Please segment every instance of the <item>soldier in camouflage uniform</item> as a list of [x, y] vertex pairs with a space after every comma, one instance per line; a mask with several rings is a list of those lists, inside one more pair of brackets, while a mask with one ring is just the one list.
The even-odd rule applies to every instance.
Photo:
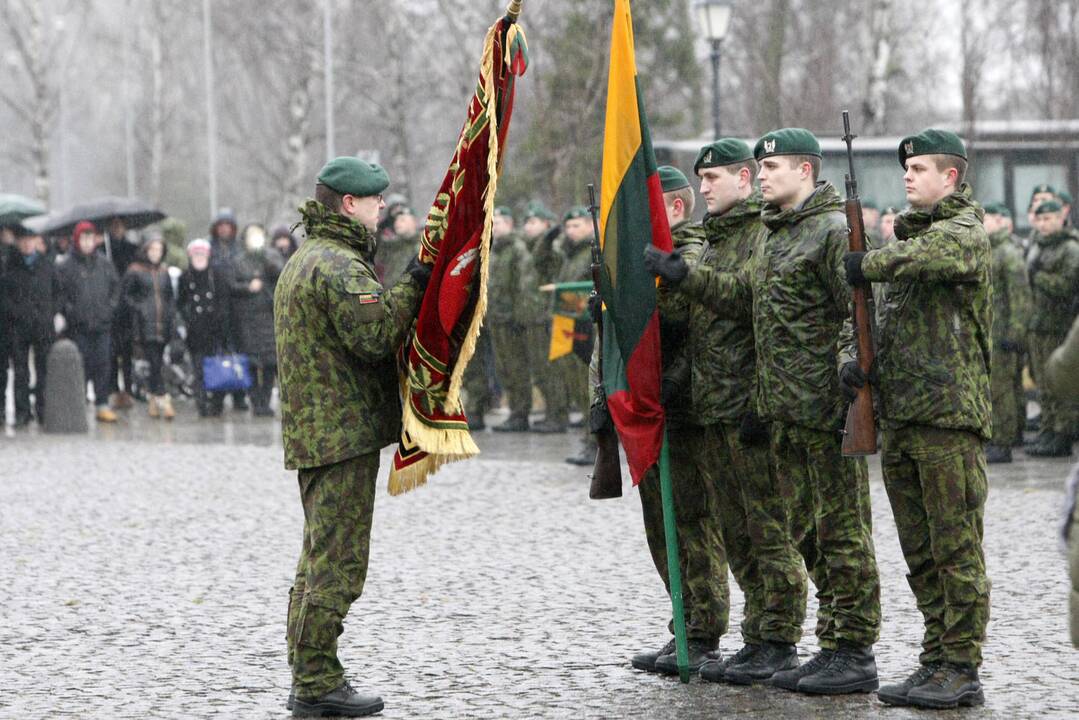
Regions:
[[[982, 545], [984, 505], [987, 493], [986, 466], [982, 444], [992, 437], [989, 376], [992, 334], [992, 252], [982, 221], [983, 211], [973, 200], [971, 187], [963, 182], [967, 164], [964, 144], [953, 132], [930, 129], [902, 140], [898, 152], [911, 209], [896, 218], [896, 243], [867, 253], [850, 253], [844, 258], [848, 283], [856, 287], [868, 282], [888, 282], [873, 381], [877, 387], [883, 440], [882, 470], [912, 588], [925, 625], [920, 665], [904, 682], [880, 688], [879, 698], [887, 704], [942, 708], [984, 703], [978, 672], [989, 613], [989, 590]], [[844, 393], [850, 396], [868, 380], [854, 362], [840, 370]]]
[[[1031, 253], [1028, 271], [1033, 297], [1033, 311], [1030, 316], [1029, 340], [1031, 369], [1040, 384], [1044, 365], [1052, 351], [1062, 343], [1079, 309], [1079, 233], [1065, 225], [1061, 204], [1054, 199], [1042, 202], [1035, 211], [1034, 218], [1036, 251]], [[1059, 396], [1042, 387], [1040, 395], [1041, 417], [1038, 439], [1026, 449], [1029, 455], [1055, 457], [1069, 456], [1079, 425], [1079, 404], [1072, 398]]]
[[708, 243], [699, 262], [691, 266], [686, 278], [678, 286], [678, 294], [689, 299], [693, 416], [703, 428], [703, 441], [693, 445], [692, 455], [716, 498], [713, 521], [719, 524], [729, 564], [745, 598], [742, 627], [743, 648], [725, 660], [705, 663], [700, 669], [701, 679], [747, 684], [764, 671], [751, 662], [767, 643], [792, 646], [800, 637], [805, 612], [806, 576], [790, 534], [787, 510], [777, 486], [770, 453], [768, 427], [756, 414], [753, 400], [756, 378], [752, 317], [749, 307], [733, 307], [710, 294], [711, 279], [722, 273], [742, 271], [761, 232], [762, 199], [752, 185], [758, 169], [750, 147], [740, 140], [727, 138], [703, 147], [694, 165], [708, 209], [703, 224]]
[[366, 574], [379, 450], [398, 441], [401, 418], [400, 394], [395, 356], [417, 313], [431, 269], [414, 258], [399, 281], [388, 291], [375, 279], [373, 234], [388, 179], [384, 169], [347, 156], [329, 162], [319, 174], [314, 198], [300, 208], [308, 239], [287, 263], [276, 287], [274, 312], [280, 383], [283, 443], [286, 469], [297, 469], [304, 516], [304, 537], [294, 585], [290, 590], [287, 627], [288, 659], [292, 668], [293, 693], [290, 697], [294, 716], [367, 715], [383, 709], [381, 698], [357, 694], [346, 681], [337, 653], [337, 641], [350, 606], [361, 594]]
[[[574, 352], [547, 363], [541, 375], [543, 394], [546, 404], [545, 418], [532, 425], [534, 431], [548, 433], [565, 431], [568, 425], [568, 418], [571, 407], [575, 406], [587, 415], [590, 405], [590, 398], [587, 367]], [[584, 206], [572, 208], [564, 215], [563, 233], [555, 245], [560, 247], [558, 255], [557, 270], [552, 278], [552, 283], [591, 281], [591, 243], [593, 232], [591, 216]], [[590, 466], [594, 459], [595, 442], [587, 428], [587, 423], [583, 423], [584, 429], [583, 446], [580, 454], [571, 459]], [[593, 459], [587, 459], [590, 451]]]
[[538, 280], [541, 285], [553, 282], [561, 263], [561, 227], [555, 224], [556, 216], [539, 201], [532, 201], [528, 205], [524, 216], [523, 239], [531, 255]]
[[[709, 280], [709, 294], [718, 313], [737, 306], [739, 312], [752, 313], [756, 358], [756, 411], [763, 421], [771, 423], [771, 442], [778, 492], [787, 499], [794, 540], [816, 585], [819, 602], [817, 633], [822, 652], [799, 668], [795, 645], [788, 642], [767, 642], [742, 666], [742, 677], [805, 692], [825, 694], [872, 690], [878, 686], [872, 646], [878, 637], [880, 621], [879, 588], [872, 538], [867, 466], [864, 459], [842, 457], [840, 432], [845, 406], [838, 394], [839, 348], [850, 349], [854, 339], [842, 331], [849, 314], [850, 294], [843, 277], [842, 256], [848, 242], [842, 201], [832, 185], [816, 181], [822, 156], [817, 139], [805, 129], [789, 128], [765, 134], [754, 148], [765, 206], [761, 216], [766, 229], [758, 236], [747, 266], [738, 272], [715, 273]], [[657, 275], [676, 282], [687, 273], [684, 262], [674, 254], [651, 264]]]
[[410, 261], [418, 253], [420, 240], [419, 223], [412, 209], [404, 205], [397, 205], [392, 216], [386, 219], [391, 225], [378, 238], [375, 262], [380, 274], [380, 283], [391, 284], [399, 278]]
[[[657, 299], [659, 315], [663, 373], [662, 394], [669, 443], [671, 480], [675, 501], [675, 513], [689, 654], [689, 670], [696, 671], [705, 661], [715, 658], [719, 639], [727, 630], [729, 611], [728, 571], [715, 504], [715, 496], [704, 470], [695, 456], [706, 438], [691, 406], [691, 365], [688, 340], [690, 309], [689, 299], [667, 286], [660, 286]], [[672, 166], [658, 167], [674, 247], [691, 266], [695, 264], [704, 246], [704, 228], [690, 221], [695, 198], [686, 175]], [[657, 466], [651, 467], [638, 486], [643, 513], [645, 534], [652, 560], [669, 594], [670, 590], [660, 480]], [[673, 639], [658, 650], [637, 654], [630, 660], [633, 668], [673, 675], [679, 674]], [[673, 619], [668, 628], [673, 636]]]
[[546, 351], [544, 326], [547, 316], [540, 297], [538, 280], [526, 244], [514, 230], [513, 216], [509, 208], [499, 206], [494, 213], [487, 294], [488, 300], [486, 323], [491, 332], [495, 355], [497, 374], [508, 396], [510, 415], [505, 422], [494, 427], [494, 431], [523, 432], [529, 430], [529, 417], [532, 407], [532, 379], [546, 361]]
[[[1031, 312], [1031, 297], [1022, 252], [1015, 243], [1006, 219], [1010, 212], [1003, 204], [990, 204], [985, 206], [984, 224], [992, 250], [993, 310], [991, 396], [993, 436], [985, 451], [987, 463], [1007, 463], [1012, 461], [1011, 447], [1022, 442], [1020, 414], [1025, 421], [1025, 403], [1017, 402], [1022, 396], [1022, 360], [1025, 347], [1025, 326]], [[1018, 381], [1019, 393], [1015, 390]]]

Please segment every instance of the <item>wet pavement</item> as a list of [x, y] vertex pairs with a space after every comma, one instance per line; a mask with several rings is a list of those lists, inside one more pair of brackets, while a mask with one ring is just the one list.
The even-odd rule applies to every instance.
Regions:
[[[199, 422], [188, 403], [175, 422], [149, 421], [139, 406], [115, 427], [92, 428], [91, 436], [59, 437], [8, 428], [0, 442], [0, 572], [0, 717], [179, 718], [199, 717], [282, 718], [289, 682], [284, 649], [284, 615], [303, 524], [294, 475], [282, 469], [278, 422], [233, 415]], [[588, 501], [586, 472], [561, 461], [576, 450], [577, 435], [500, 435], [479, 433], [480, 458], [447, 466], [424, 487], [404, 497], [388, 497], [380, 480], [367, 589], [347, 620], [341, 656], [357, 686], [383, 694], [388, 718], [709, 718], [737, 714], [753, 717], [927, 717], [925, 713], [884, 707], [872, 696], [812, 699], [768, 688], [731, 688], [694, 681], [689, 685], [631, 670], [629, 655], [664, 643], [669, 607], [646, 550], [636, 491], [616, 501]], [[985, 542], [994, 602], [982, 676], [988, 704], [983, 708], [943, 714], [948, 717], [1078, 717], [1079, 657], [1067, 641], [1065, 562], [1055, 533], [1068, 461], [1022, 460], [1008, 467], [991, 466]], [[915, 663], [921, 630], [876, 462], [871, 462], [876, 548], [882, 580], [883, 630], [876, 652], [882, 680], [901, 679]], [[800, 650], [805, 657], [814, 651], [810, 612]], [[739, 627], [741, 598], [732, 580], [732, 628]], [[721, 641], [725, 654], [741, 646], [734, 633]]]

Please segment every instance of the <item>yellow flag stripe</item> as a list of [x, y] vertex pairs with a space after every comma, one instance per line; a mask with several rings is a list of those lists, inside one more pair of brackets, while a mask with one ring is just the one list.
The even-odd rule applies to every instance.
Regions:
[[601, 227], [601, 245], [607, 237], [607, 221], [626, 172], [641, 146], [642, 138], [635, 81], [636, 72], [633, 31], [629, 0], [615, 0], [610, 57], [601, 185], [600, 221]]

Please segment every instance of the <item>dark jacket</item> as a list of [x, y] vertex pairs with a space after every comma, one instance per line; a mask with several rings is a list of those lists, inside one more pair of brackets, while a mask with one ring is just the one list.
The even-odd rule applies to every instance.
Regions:
[[133, 336], [136, 341], [144, 343], [149, 342], [167, 343], [172, 339], [175, 326], [175, 300], [171, 282], [164, 263], [153, 265], [141, 257], [129, 267], [123, 281], [123, 298], [130, 317]]
[[94, 333], [109, 330], [120, 302], [120, 281], [113, 264], [101, 254], [95, 252], [87, 255], [74, 251], [58, 267], [60, 282], [60, 295], [59, 310], [63, 315], [71, 333]]
[[201, 272], [189, 267], [180, 278], [178, 308], [187, 330], [186, 344], [192, 355], [207, 355], [219, 353], [228, 347], [228, 338], [231, 280], [231, 276], [226, 269], [209, 267]]
[[[243, 252], [232, 261], [231, 296], [231, 311], [233, 338], [237, 350], [249, 356], [258, 365], [273, 365], [277, 363], [274, 330], [273, 301], [277, 280], [284, 266], [284, 260], [276, 250], [267, 248], [259, 252]], [[249, 288], [251, 281], [256, 278], [262, 280], [262, 289], [253, 293]]]
[[57, 311], [57, 302], [59, 295], [59, 281], [56, 266], [45, 254], [38, 254], [32, 265], [27, 265], [22, 255], [17, 253], [10, 261], [3, 279], [3, 304], [11, 331], [21, 337], [37, 339], [51, 338], [54, 333], [53, 318]]

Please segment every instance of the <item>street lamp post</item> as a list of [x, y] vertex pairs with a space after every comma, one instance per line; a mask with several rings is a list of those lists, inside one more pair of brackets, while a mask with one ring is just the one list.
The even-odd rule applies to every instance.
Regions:
[[721, 44], [728, 31], [731, 19], [732, 9], [730, 0], [695, 0], [694, 5], [704, 36], [711, 44], [711, 56], [713, 88], [713, 98], [712, 109], [714, 138], [719, 138], [721, 134], [720, 107], [720, 80]]

